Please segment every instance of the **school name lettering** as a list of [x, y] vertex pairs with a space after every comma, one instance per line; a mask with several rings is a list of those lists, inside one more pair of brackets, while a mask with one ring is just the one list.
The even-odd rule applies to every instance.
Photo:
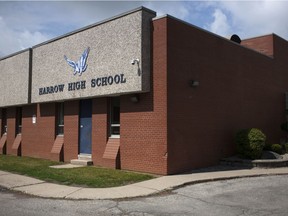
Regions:
[[[107, 86], [117, 84], [121, 84], [126, 83], [126, 79], [124, 74], [117, 74], [114, 76], [109, 76], [91, 79], [90, 82], [90, 87], [93, 88]], [[54, 94], [59, 92], [63, 92], [65, 89], [65, 84], [58, 84], [53, 86], [43, 87], [39, 88], [39, 95]], [[86, 89], [86, 80], [81, 80], [83, 81], [72, 82], [68, 83], [66, 88], [67, 88], [68, 91], [75, 91], [79, 90]]]

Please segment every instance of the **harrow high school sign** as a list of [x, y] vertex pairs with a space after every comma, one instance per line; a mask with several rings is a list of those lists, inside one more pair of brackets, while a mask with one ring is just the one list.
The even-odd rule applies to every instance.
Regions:
[[[146, 92], [150, 90], [150, 21], [155, 15], [149, 11], [139, 10], [86, 28], [57, 39], [33, 47], [32, 68], [31, 102], [36, 103], [95, 97], [99, 97]], [[132, 63], [136, 59], [138, 64]]]
[[[86, 89], [87, 83], [87, 80], [82, 80], [80, 81], [67, 83], [67, 85], [63, 84], [57, 84], [53, 86], [41, 87], [39, 89], [39, 95], [53, 94], [60, 93], [66, 90], [67, 91], [73, 91], [82, 90]], [[103, 87], [109, 85], [118, 84], [122, 84], [126, 83], [126, 79], [124, 74], [120, 73], [113, 76], [100, 77], [92, 79], [90, 81], [88, 84], [92, 88], [99, 87]], [[83, 53], [80, 58], [78, 62], [68, 59], [64, 54], [64, 58], [68, 64], [70, 66], [74, 69], [73, 74], [74, 76], [77, 75], [81, 76], [86, 70], [88, 66], [87, 61], [88, 55], [90, 50], [89, 46]]]

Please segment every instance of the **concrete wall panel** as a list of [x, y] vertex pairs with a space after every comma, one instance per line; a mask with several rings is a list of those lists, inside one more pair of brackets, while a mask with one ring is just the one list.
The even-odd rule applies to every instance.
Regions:
[[4, 59], [0, 60], [0, 90], [1, 94], [0, 101], [0, 107], [12, 106], [19, 105], [27, 104], [29, 100], [28, 97], [29, 75], [29, 49], [16, 55], [11, 56]]
[[[136, 92], [144, 92], [149, 91], [150, 71], [150, 21], [155, 14], [149, 11], [143, 10], [138, 10], [133, 12], [95, 25], [64, 37], [55, 40], [48, 43], [37, 46], [33, 48], [32, 98], [32, 103], [92, 97], [121, 94]], [[90, 50], [86, 61], [87, 69], [82, 74], [77, 72], [74, 76], [74, 70], [65, 60], [64, 55], [72, 61], [77, 62], [88, 47]], [[139, 72], [137, 63], [134, 65], [130, 64], [132, 59], [139, 59]], [[63, 86], [63, 92], [59, 91]]]

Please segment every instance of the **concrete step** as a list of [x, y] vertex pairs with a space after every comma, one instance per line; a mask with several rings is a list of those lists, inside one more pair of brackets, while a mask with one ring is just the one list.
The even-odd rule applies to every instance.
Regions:
[[78, 155], [78, 159], [81, 160], [91, 160], [92, 157], [91, 154], [84, 154], [82, 153]]
[[83, 159], [73, 159], [69, 162], [73, 165], [79, 165], [88, 166], [93, 165], [93, 161], [90, 159], [91, 160]]

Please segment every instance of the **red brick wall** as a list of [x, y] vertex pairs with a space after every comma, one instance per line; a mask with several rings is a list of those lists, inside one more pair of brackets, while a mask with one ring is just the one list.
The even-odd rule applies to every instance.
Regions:
[[76, 101], [66, 101], [64, 104], [64, 161], [68, 162], [72, 159], [77, 159], [78, 157], [78, 144], [79, 124], [79, 102], [78, 100]]
[[[46, 104], [31, 105], [27, 106], [23, 106], [22, 113], [22, 155], [25, 156], [40, 158], [50, 159], [50, 154], [55, 138], [55, 103], [44, 103]], [[33, 115], [36, 115], [36, 123], [33, 125], [32, 120]]]
[[166, 29], [165, 20], [160, 20], [153, 23], [153, 51], [152, 56], [153, 56], [151, 72], [151, 90], [149, 93], [139, 94], [139, 103], [134, 103], [129, 100], [131, 95], [121, 96], [121, 111], [120, 122], [121, 126], [120, 130], [121, 136], [120, 147], [121, 169], [134, 170], [151, 173], [166, 174], [167, 170], [167, 112], [166, 105], [167, 101], [166, 88], [166, 64], [167, 60], [166, 51], [167, 47], [166, 46]]
[[15, 132], [16, 122], [15, 120], [16, 116], [16, 108], [14, 107], [11, 107], [7, 108], [7, 142], [6, 144], [7, 154], [13, 154], [12, 150], [12, 146], [15, 138], [16, 136]]
[[93, 164], [95, 165], [113, 168], [116, 168], [116, 162], [112, 160], [104, 159], [103, 156], [106, 146], [108, 139], [108, 127], [109, 107], [108, 109], [109, 103], [109, 98], [104, 97], [106, 98], [97, 98], [93, 99], [93, 103], [92, 116], [92, 154]]
[[[239, 129], [253, 127], [261, 128], [268, 137], [268, 142], [279, 142], [282, 135], [279, 125], [285, 120], [285, 109], [284, 92], [288, 91], [287, 62], [285, 58], [288, 48], [287, 42], [273, 34], [273, 48], [274, 58], [263, 55], [234, 43], [171, 18], [162, 18], [153, 21], [152, 41], [151, 82], [151, 92], [139, 94], [139, 103], [130, 102], [131, 95], [120, 96], [120, 121], [121, 125], [120, 152], [121, 169], [161, 174], [170, 174], [215, 164], [223, 157], [235, 153], [234, 135]], [[43, 158], [51, 159], [51, 151], [56, 135], [55, 131], [56, 117], [55, 103], [22, 106], [22, 155]], [[95, 165], [114, 167], [115, 162], [103, 158], [108, 136], [108, 98], [94, 98], [93, 102], [92, 117], [92, 158]], [[64, 161], [68, 162], [78, 157], [79, 111], [79, 100], [64, 102]], [[16, 107], [7, 108], [8, 126], [7, 153], [10, 154], [12, 145], [15, 138], [15, 121]], [[199, 81], [201, 85], [193, 89], [188, 84], [191, 79]], [[37, 114], [37, 124], [32, 123], [33, 114]]]
[[[286, 75], [287, 63], [287, 55], [288, 45], [287, 41], [280, 37], [274, 34], [273, 35], [273, 42], [274, 54], [274, 58], [277, 63], [277, 70], [282, 69], [283, 75]], [[285, 82], [284, 85], [286, 85]], [[283, 82], [285, 81], [284, 79]]]
[[273, 56], [273, 35], [265, 35], [267, 36], [262, 36], [249, 39], [244, 40], [241, 42], [241, 46], [242, 45], [249, 48], [257, 51], [261, 53], [265, 54], [269, 56]]
[[[42, 104], [26, 106], [23, 107], [22, 116], [22, 156], [28, 156], [49, 159], [53, 159], [50, 153], [54, 143], [56, 135], [56, 108], [55, 103], [45, 103], [47, 104]], [[64, 161], [68, 162], [72, 159], [76, 159], [78, 156], [78, 143], [79, 105], [79, 101], [68, 101], [64, 103]], [[36, 125], [32, 123], [32, 116], [37, 115]], [[14, 125], [13, 128], [15, 128], [15, 119], [13, 120], [10, 120], [9, 127], [11, 127], [13, 122], [14, 121]], [[15, 129], [14, 130], [14, 136], [15, 134]]]
[[[287, 73], [288, 67], [271, 58], [240, 46], [234, 43], [181, 22], [168, 18], [168, 25], [168, 173], [175, 173], [206, 166], [217, 164], [220, 158], [231, 155], [235, 153], [234, 135], [240, 129], [254, 127], [262, 129], [268, 138], [268, 142], [278, 143], [282, 135], [280, 128], [281, 122], [285, 120], [284, 109], [284, 93], [287, 89], [288, 78]], [[189, 87], [188, 82], [193, 79], [199, 81], [200, 85], [195, 88]]]

